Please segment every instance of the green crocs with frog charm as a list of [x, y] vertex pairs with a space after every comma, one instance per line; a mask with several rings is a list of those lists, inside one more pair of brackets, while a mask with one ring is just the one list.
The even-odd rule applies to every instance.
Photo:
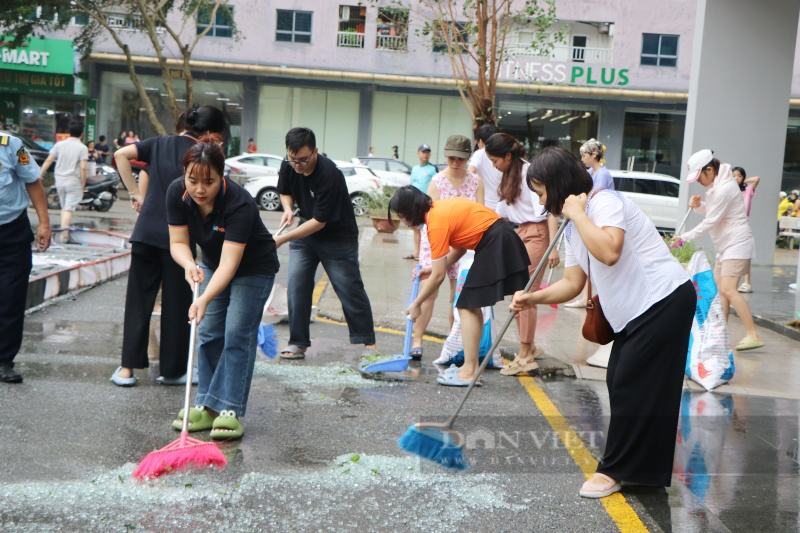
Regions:
[[225, 440], [240, 439], [243, 435], [244, 427], [238, 419], [234, 410], [222, 410], [216, 418], [214, 419], [210, 436], [214, 440]]

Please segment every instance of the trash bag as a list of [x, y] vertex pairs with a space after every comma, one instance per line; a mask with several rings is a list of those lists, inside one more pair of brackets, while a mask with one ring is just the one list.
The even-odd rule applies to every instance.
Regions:
[[703, 251], [698, 251], [692, 256], [687, 269], [697, 293], [697, 303], [690, 336], [688, 354], [685, 371], [686, 375], [709, 391], [729, 381], [734, 376], [735, 366], [724, 314], [711, 268]]
[[[444, 343], [440, 356], [434, 363], [438, 364], [463, 366], [464, 362], [464, 354], [459, 315], [456, 309], [454, 313], [454, 322], [450, 332]], [[479, 361], [481, 362], [491, 348], [496, 335], [496, 331], [493, 319], [493, 308], [490, 306], [481, 308], [483, 317], [483, 329], [479, 349]], [[468, 251], [461, 259], [459, 263], [459, 274], [457, 279], [454, 306], [457, 302], [471, 265], [474, 259], [474, 251]], [[487, 368], [505, 368], [499, 353], [492, 354], [492, 360], [487, 364]]]

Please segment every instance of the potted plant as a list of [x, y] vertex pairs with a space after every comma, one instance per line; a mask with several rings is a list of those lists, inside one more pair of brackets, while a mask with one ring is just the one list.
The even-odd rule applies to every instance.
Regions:
[[369, 197], [368, 202], [370, 217], [376, 230], [381, 233], [394, 233], [399, 227], [401, 221], [397, 218], [392, 217], [391, 224], [387, 216], [388, 209], [394, 190], [390, 188], [384, 188], [382, 192]]

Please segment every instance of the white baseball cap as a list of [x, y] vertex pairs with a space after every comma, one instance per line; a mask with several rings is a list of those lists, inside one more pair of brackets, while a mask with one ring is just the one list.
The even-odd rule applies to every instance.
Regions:
[[689, 159], [687, 165], [688, 174], [686, 178], [687, 183], [695, 182], [699, 177], [700, 171], [713, 160], [713, 151], [707, 149], [703, 149], [693, 154]]

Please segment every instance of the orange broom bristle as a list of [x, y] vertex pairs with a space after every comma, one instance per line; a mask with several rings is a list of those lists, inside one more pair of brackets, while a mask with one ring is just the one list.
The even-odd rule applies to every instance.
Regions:
[[171, 472], [184, 469], [190, 466], [201, 468], [208, 466], [217, 466], [223, 469], [228, 462], [225, 457], [214, 442], [206, 442], [188, 437], [188, 432], [182, 432], [180, 438], [160, 449], [149, 453], [141, 462], [131, 476], [141, 481], [145, 479], [152, 479]]

